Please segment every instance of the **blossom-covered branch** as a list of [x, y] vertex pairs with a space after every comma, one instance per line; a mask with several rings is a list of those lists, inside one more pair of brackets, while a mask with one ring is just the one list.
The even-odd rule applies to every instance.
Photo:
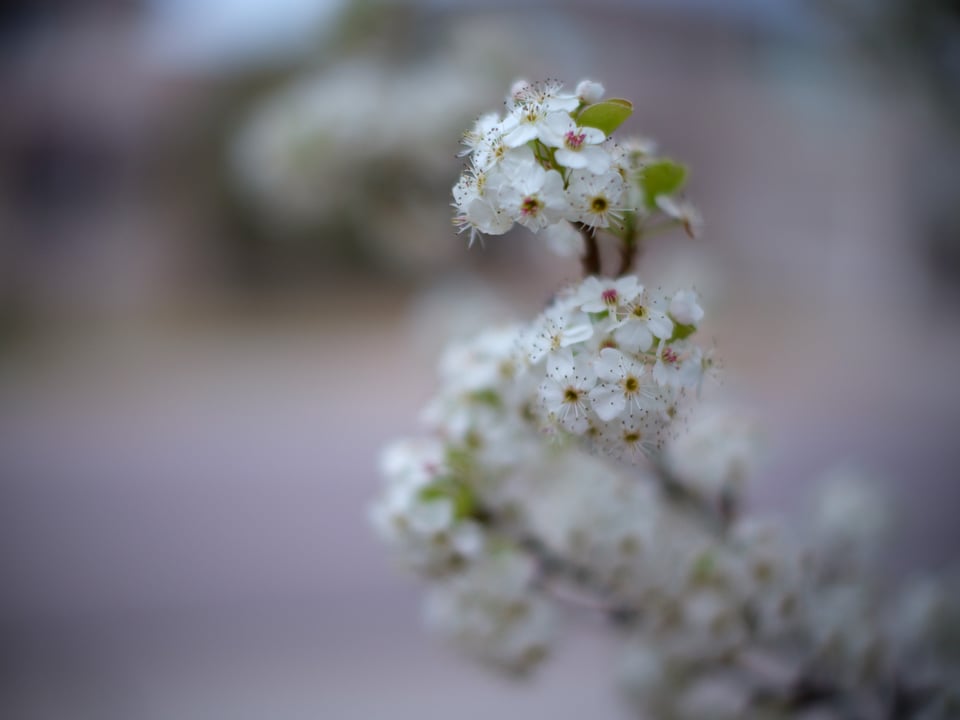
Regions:
[[[794, 542], [779, 525], [745, 511], [742, 490], [756, 456], [757, 434], [754, 424], [699, 403], [702, 387], [718, 371], [713, 350], [696, 342], [706, 312], [693, 288], [664, 288], [630, 273], [646, 237], [666, 229], [696, 232], [700, 216], [680, 194], [686, 180], [685, 167], [657, 156], [649, 140], [614, 141], [612, 134], [633, 112], [627, 100], [605, 100], [602, 85], [584, 80], [571, 94], [558, 83], [515, 83], [506, 101], [506, 113], [484, 115], [464, 137], [468, 165], [453, 191], [457, 226], [473, 240], [480, 234], [503, 235], [517, 223], [545, 236], [551, 249], [580, 256], [585, 278], [558, 293], [533, 321], [495, 328], [450, 348], [440, 360], [440, 388], [423, 413], [423, 434], [388, 446], [381, 460], [385, 486], [372, 511], [373, 525], [406, 567], [430, 580], [427, 621], [474, 656], [502, 670], [528, 674], [549, 655], [562, 608], [606, 615], [624, 642], [621, 683], [646, 717], [683, 718], [804, 717], [813, 710], [828, 718], [957, 717], [960, 673], [960, 607], [950, 585], [931, 581], [899, 596], [881, 586], [871, 568], [886, 514], [876, 495], [845, 476], [830, 483], [808, 543]], [[617, 276], [602, 275], [601, 233], [620, 244]]]

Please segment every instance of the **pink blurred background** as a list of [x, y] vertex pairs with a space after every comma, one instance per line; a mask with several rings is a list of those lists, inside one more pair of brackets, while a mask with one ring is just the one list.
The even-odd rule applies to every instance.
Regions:
[[[365, 509], [377, 490], [376, 453], [387, 439], [416, 432], [416, 414], [431, 392], [435, 356], [444, 338], [492, 318], [533, 316], [558, 285], [577, 276], [577, 261], [548, 257], [539, 240], [520, 232], [468, 250], [449, 226], [448, 190], [459, 170], [457, 129], [418, 153], [429, 173], [423, 198], [390, 202], [359, 184], [339, 213], [292, 224], [263, 210], [235, 178], [236, 133], [254, 108], [304, 70], [328, 74], [360, 61], [394, 83], [424, 68], [459, 63], [476, 69], [477, 87], [494, 88], [469, 107], [424, 104], [420, 112], [465, 120], [496, 106], [513, 77], [595, 78], [638, 108], [626, 130], [650, 135], [693, 170], [690, 193], [707, 219], [703, 240], [657, 238], [642, 261], [641, 276], [700, 287], [727, 374], [723, 391], [761, 419], [769, 450], [750, 490], [753, 504], [800, 523], [814, 478], [840, 462], [857, 463], [894, 496], [901, 514], [888, 554], [891, 576], [905, 578], [956, 566], [960, 405], [956, 371], [960, 357], [957, 37], [934, 16], [916, 19], [915, 43], [890, 29], [904, 26], [854, 3], [794, 2], [481, 3], [450, 0], [412, 3], [113, 1], [19, 2], [0, 12], [0, 491], [0, 716], [7, 718], [220, 718], [627, 717], [612, 688], [613, 645], [599, 622], [575, 620], [552, 661], [530, 686], [493, 678], [429, 637], [419, 627], [418, 585], [395, 568], [368, 528]], [[382, 176], [403, 185], [406, 166], [393, 164]], [[411, 207], [423, 223], [405, 231]], [[399, 104], [383, 104], [387, 124]]]

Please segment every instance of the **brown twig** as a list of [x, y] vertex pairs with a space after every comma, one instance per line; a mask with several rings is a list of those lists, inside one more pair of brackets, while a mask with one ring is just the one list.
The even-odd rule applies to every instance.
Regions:
[[631, 270], [637, 256], [638, 244], [631, 240], [622, 242], [620, 246], [620, 264], [617, 273], [618, 277], [628, 274]]
[[584, 241], [584, 252], [581, 259], [584, 277], [592, 275], [599, 275], [601, 271], [601, 265], [599, 247], [594, 229], [580, 222], [573, 223], [583, 237]]
[[650, 465], [654, 478], [664, 495], [678, 507], [698, 517], [704, 525], [720, 536], [726, 535], [729, 528], [735, 521], [738, 515], [737, 498], [729, 493], [723, 494], [715, 504], [693, 490], [673, 474], [671, 470], [661, 461], [651, 458]]

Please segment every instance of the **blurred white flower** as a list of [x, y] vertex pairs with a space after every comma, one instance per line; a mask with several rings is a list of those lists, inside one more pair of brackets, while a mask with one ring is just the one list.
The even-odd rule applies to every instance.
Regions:
[[563, 257], [569, 257], [582, 254], [584, 247], [583, 236], [568, 221], [560, 221], [547, 227], [544, 234], [549, 249], [557, 255]]
[[671, 297], [669, 307], [669, 314], [675, 321], [681, 324], [698, 327], [705, 313], [699, 303], [699, 299], [696, 293], [691, 290], [679, 290]]
[[689, 202], [685, 200], [678, 200], [666, 195], [658, 195], [655, 199], [658, 208], [668, 216], [680, 222], [687, 234], [691, 237], [698, 237], [702, 228], [702, 217], [696, 208]]
[[719, 498], [725, 493], [740, 493], [744, 488], [744, 482], [756, 472], [761, 452], [761, 432], [752, 418], [731, 408], [714, 405], [701, 405], [692, 410], [686, 430], [678, 434], [666, 447], [664, 458], [672, 474], [686, 485], [709, 497]]
[[605, 92], [605, 88], [602, 84], [588, 80], [584, 80], [578, 83], [575, 92], [577, 96], [583, 103], [590, 104], [595, 103], [601, 100]]
[[435, 586], [427, 597], [425, 608], [425, 620], [430, 627], [461, 647], [466, 652], [481, 661], [518, 674], [527, 673], [545, 659], [552, 641], [554, 625], [553, 613], [548, 603], [536, 593], [532, 585], [535, 570], [530, 559], [516, 552], [502, 551], [490, 555], [463, 573]]

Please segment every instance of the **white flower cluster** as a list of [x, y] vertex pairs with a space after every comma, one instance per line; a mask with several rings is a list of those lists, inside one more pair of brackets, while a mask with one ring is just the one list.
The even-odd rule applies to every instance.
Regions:
[[[928, 582], [891, 603], [871, 574], [889, 515], [875, 488], [845, 473], [829, 478], [813, 515], [810, 544], [792, 544], [771, 522], [739, 513], [746, 479], [756, 464], [758, 446], [754, 425], [691, 402], [714, 367], [713, 356], [692, 341], [705, 315], [693, 290], [665, 292], [626, 274], [614, 279], [593, 275], [561, 292], [533, 323], [489, 330], [449, 349], [440, 360], [440, 389], [423, 413], [426, 436], [394, 443], [382, 454], [383, 492], [371, 511], [373, 524], [403, 565], [431, 581], [426, 621], [477, 659], [512, 673], [527, 673], [549, 654], [560, 606], [604, 613], [626, 639], [620, 673], [623, 687], [647, 717], [693, 718], [790, 717], [957, 717], [960, 674], [960, 606], [951, 586]], [[612, 171], [599, 136], [576, 124], [603, 89], [582, 83], [574, 97], [549, 84], [520, 87], [509, 102], [507, 119], [489, 118], [469, 137], [475, 178], [484, 177], [483, 189], [459, 187], [467, 226], [477, 230], [495, 215], [538, 228], [532, 216], [570, 221], [575, 204], [569, 188]], [[583, 140], [561, 145], [562, 132]], [[667, 187], [659, 180], [638, 187]]]
[[239, 128], [232, 149], [232, 161], [239, 182], [264, 209], [286, 223], [313, 221], [369, 195], [359, 192], [364, 175], [390, 161], [419, 176], [444, 173], [447, 169], [441, 155], [431, 152], [438, 134], [457, 132], [455, 124], [462, 119], [444, 112], [440, 108], [469, 107], [472, 99], [486, 82], [457, 68], [439, 63], [431, 67], [396, 73], [371, 63], [353, 61], [298, 77], [257, 105]]
[[[255, 230], [271, 234], [271, 253], [295, 253], [320, 241], [334, 257], [363, 258], [395, 272], [430, 274], [457, 261], [455, 244], [436, 245], [435, 239], [449, 228], [449, 213], [437, 200], [458, 164], [450, 153], [437, 152], [437, 137], [454, 137], [476, 109], [477, 97], [493, 91], [489, 70], [480, 65], [467, 66], [465, 58], [446, 56], [415, 66], [351, 59], [302, 73], [256, 102], [233, 135], [229, 157], [232, 183], [254, 213]], [[309, 240], [310, 245], [300, 246], [290, 240]]]
[[623, 228], [633, 220], [629, 216], [646, 215], [656, 211], [683, 224], [691, 234], [700, 223], [696, 210], [686, 202], [670, 195], [680, 184], [660, 184], [657, 172], [648, 177], [644, 170], [658, 164], [651, 143], [635, 139], [618, 146], [607, 134], [631, 112], [630, 104], [622, 100], [601, 101], [605, 90], [601, 84], [585, 80], [572, 93], [564, 91], [560, 82], [532, 83], [518, 81], [507, 98], [505, 116], [494, 113], [481, 116], [464, 138], [469, 165], [453, 189], [456, 223], [461, 232], [469, 231], [471, 244], [479, 233], [497, 235], [507, 232], [516, 222], [535, 232], [547, 228], [558, 238], [569, 235], [571, 222], [593, 229]]
[[697, 411], [682, 433], [668, 447], [664, 455], [665, 465], [678, 480], [704, 497], [718, 499], [739, 494], [748, 478], [754, 474], [756, 462], [761, 453], [760, 430], [742, 411], [734, 412], [730, 408], [708, 407]]
[[[698, 385], [706, 365], [701, 352], [686, 339], [704, 315], [694, 294], [684, 290], [669, 296], [646, 291], [634, 277], [611, 280], [591, 278], [565, 291], [535, 323], [491, 329], [446, 350], [440, 361], [441, 388], [422, 414], [430, 436], [393, 443], [383, 454], [380, 467], [387, 483], [371, 514], [375, 528], [405, 566], [438, 582], [431, 623], [467, 646], [473, 654], [511, 670], [525, 670], [550, 645], [542, 610], [512, 615], [506, 626], [501, 602], [478, 602], [462, 608], [472, 619], [467, 630], [454, 619], [459, 599], [483, 592], [475, 587], [495, 576], [494, 570], [474, 570], [500, 554], [518, 552], [524, 538], [534, 538], [559, 556], [583, 565], [612, 593], [636, 600], [648, 580], [638, 575], [638, 559], [646, 558], [658, 529], [654, 486], [638, 486], [625, 468], [593, 455], [615, 456], [636, 466], [667, 441], [685, 391]], [[525, 604], [540, 608], [542, 591], [526, 573]], [[514, 646], [517, 634], [528, 640], [523, 653]], [[515, 583], [511, 602], [518, 602], [519, 584]], [[484, 625], [476, 617], [490, 612]]]
[[433, 588], [427, 599], [425, 610], [427, 624], [462, 647], [482, 661], [518, 674], [524, 674], [533, 669], [548, 653], [548, 642], [555, 622], [553, 608], [544, 597], [530, 591], [536, 568], [530, 558], [514, 550], [504, 549], [485, 557], [464, 572]]
[[543, 376], [538, 387], [538, 400], [546, 418], [558, 429], [587, 439], [592, 446], [610, 455], [636, 463], [661, 449], [681, 411], [681, 401], [689, 391], [698, 389], [706, 372], [713, 367], [712, 353], [704, 351], [689, 339], [704, 316], [695, 292], [682, 290], [671, 295], [644, 287], [634, 275], [614, 279], [589, 277], [581, 284], [562, 293], [534, 323], [526, 338], [527, 358], [534, 373]]
[[[660, 575], [654, 594], [637, 604], [644, 620], [633, 625], [626, 639], [619, 674], [624, 690], [646, 716], [684, 719], [766, 717], [878, 718], [891, 716], [891, 707], [899, 708], [903, 717], [954, 718], [960, 710], [960, 595], [955, 594], [956, 580], [919, 582], [898, 594], [882, 588], [867, 561], [882, 529], [873, 512], [884, 501], [876, 486], [846, 472], [833, 474], [823, 486], [822, 497], [846, 498], [841, 504], [819, 503], [810, 523], [810, 540], [802, 546], [790, 542], [770, 523], [746, 517], [729, 527], [721, 541], [669, 507], [662, 507], [656, 550], [643, 574]], [[836, 555], [838, 548], [858, 550]]]
[[[427, 435], [394, 443], [381, 456], [385, 487], [371, 514], [375, 527], [403, 565], [432, 581], [425, 608], [428, 625], [481, 661], [512, 673], [525, 674], [549, 654], [558, 627], [557, 610], [570, 604], [605, 613], [623, 625], [625, 641], [620, 677], [627, 694], [652, 717], [743, 717], [780, 707], [785, 718], [820, 703], [866, 718], [888, 700], [886, 679], [896, 676], [910, 687], [950, 688], [960, 676], [960, 608], [946, 586], [928, 583], [890, 604], [870, 583], [870, 559], [885, 528], [878, 491], [844, 472], [829, 476], [811, 519], [812, 542], [802, 547], [789, 542], [772, 523], [747, 516], [721, 527], [705, 521], [646, 465], [631, 453], [610, 458], [609, 447], [587, 434], [567, 430], [571, 423], [549, 404], [550, 357], [567, 357], [568, 349], [541, 342], [542, 317], [536, 324], [493, 329], [448, 350], [440, 362], [441, 388], [424, 413]], [[688, 432], [663, 434], [663, 450], [656, 455], [690, 494], [719, 509], [714, 500], [743, 491], [748, 469], [756, 465], [755, 433], [725, 412], [692, 408]], [[584, 327], [606, 321], [574, 307], [571, 320], [556, 323], [554, 336], [586, 343]], [[921, 701], [949, 708], [951, 696], [939, 691]], [[583, 350], [572, 365], [603, 362], [599, 354]], [[585, 412], [604, 373], [591, 369], [597, 383], [586, 391]], [[583, 285], [566, 293], [576, 298]]]

